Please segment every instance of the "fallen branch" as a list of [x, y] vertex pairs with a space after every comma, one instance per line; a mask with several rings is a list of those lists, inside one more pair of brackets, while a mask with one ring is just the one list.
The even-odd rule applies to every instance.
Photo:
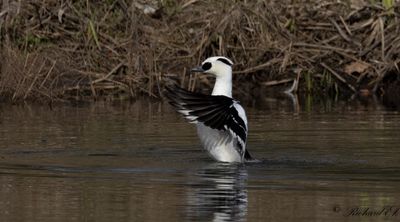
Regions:
[[280, 59], [278, 59], [274, 58], [267, 62], [260, 65], [249, 68], [244, 70], [236, 71], [232, 72], [235, 74], [243, 74], [252, 73], [256, 71], [260, 70], [273, 65], [273, 64], [278, 63], [282, 60]]
[[335, 71], [327, 65], [325, 63], [321, 63], [321, 67], [322, 66], [327, 70], [333, 74], [338, 80], [345, 84], [348, 88], [354, 92], [357, 92], [357, 90], [341, 76]]
[[108, 74], [103, 77], [90, 82], [90, 84], [94, 84], [105, 80], [107, 79], [119, 69], [124, 63], [122, 62], [120, 63], [111, 70]]
[[294, 81], [296, 79], [285, 79], [281, 80], [274, 80], [266, 82], [263, 82], [262, 85], [267, 86], [273, 86], [283, 84]]

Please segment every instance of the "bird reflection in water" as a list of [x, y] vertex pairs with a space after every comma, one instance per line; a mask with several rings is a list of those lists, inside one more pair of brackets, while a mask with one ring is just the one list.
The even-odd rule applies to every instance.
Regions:
[[195, 175], [194, 182], [190, 187], [187, 200], [187, 215], [189, 220], [202, 221], [245, 221], [247, 213], [247, 171], [244, 165], [240, 164], [234, 164], [214, 163], [198, 170]]

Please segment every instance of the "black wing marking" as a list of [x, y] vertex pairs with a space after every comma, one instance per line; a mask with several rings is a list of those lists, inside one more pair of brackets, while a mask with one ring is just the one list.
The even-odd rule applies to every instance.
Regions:
[[191, 92], [176, 86], [170, 87], [166, 87], [167, 90], [165, 94], [171, 105], [175, 107], [184, 117], [193, 122], [200, 122], [211, 128], [225, 131], [229, 131], [233, 134], [239, 137], [240, 152], [243, 154], [245, 144], [247, 136], [247, 127], [245, 122], [239, 115], [238, 111], [235, 109], [234, 104], [238, 102], [226, 96], [214, 96]]

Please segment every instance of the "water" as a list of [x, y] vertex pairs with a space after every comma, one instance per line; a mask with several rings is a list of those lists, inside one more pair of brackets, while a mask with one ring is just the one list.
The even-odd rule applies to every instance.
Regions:
[[46, 107], [42, 106], [21, 106], [3, 105], [0, 110], [0, 221], [241, 221], [400, 221], [400, 112], [389, 111], [377, 104], [348, 103], [340, 102], [327, 104], [303, 103], [293, 105], [288, 99], [263, 99], [257, 107], [245, 103], [250, 125], [248, 145], [249, 152], [263, 162], [243, 165], [215, 163], [201, 149], [193, 126], [186, 123], [167, 105], [155, 102], [141, 101], [130, 104], [97, 103], [92, 105]]

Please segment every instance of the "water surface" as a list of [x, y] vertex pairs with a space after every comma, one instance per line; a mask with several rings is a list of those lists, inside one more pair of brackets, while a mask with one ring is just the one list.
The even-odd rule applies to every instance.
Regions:
[[354, 102], [337, 102], [326, 104], [293, 103], [288, 99], [276, 99], [266, 98], [256, 104], [244, 104], [247, 110], [250, 128], [248, 143], [249, 152], [263, 162], [243, 165], [215, 163], [202, 151], [193, 126], [186, 123], [166, 104], [147, 101], [113, 104], [99, 102], [95, 104], [75, 106], [28, 106], [2, 105], [0, 111], [0, 221], [217, 221], [400, 221], [400, 112], [390, 111], [377, 104]]

